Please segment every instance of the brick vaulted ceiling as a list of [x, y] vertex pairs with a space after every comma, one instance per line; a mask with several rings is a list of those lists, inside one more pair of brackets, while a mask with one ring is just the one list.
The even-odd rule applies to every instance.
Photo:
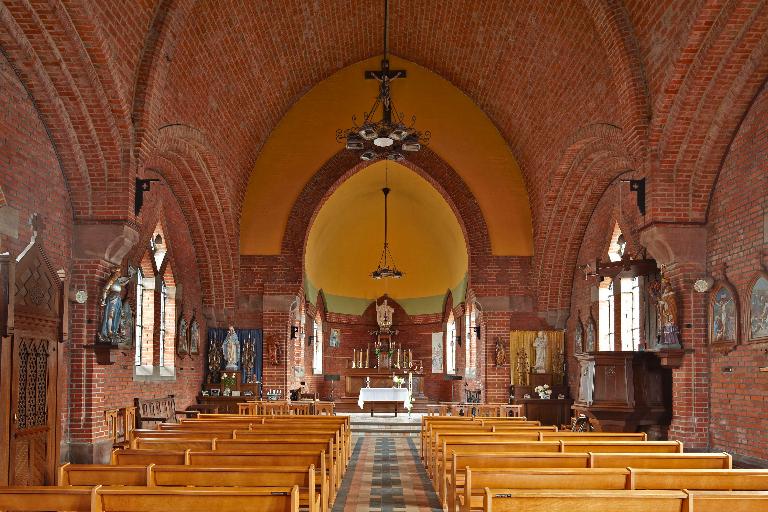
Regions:
[[[629, 170], [649, 178], [650, 204], [646, 221], [705, 221], [710, 193], [729, 143], [768, 72], [768, 7], [764, 0], [450, 0], [391, 0], [391, 52], [440, 75], [466, 94], [495, 124], [520, 166], [529, 196], [534, 233], [534, 276], [540, 309], [566, 309], [573, 269], [586, 222], [603, 190], [614, 177]], [[0, 6], [0, 46], [35, 103], [48, 130], [69, 188], [76, 221], [131, 219], [132, 179], [149, 167], [165, 176], [190, 225], [204, 286], [219, 306], [232, 307], [238, 258], [238, 219], [248, 180], [261, 149], [280, 119], [311, 87], [345, 67], [380, 53], [383, 1], [321, 0], [198, 1], [192, 0], [5, 0]]]

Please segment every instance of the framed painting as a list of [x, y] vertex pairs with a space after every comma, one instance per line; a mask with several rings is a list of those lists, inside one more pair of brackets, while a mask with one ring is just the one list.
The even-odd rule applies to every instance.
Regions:
[[341, 333], [340, 329], [336, 328], [331, 328], [330, 331], [329, 342], [329, 346], [333, 348], [339, 348], [341, 340]]
[[189, 352], [188, 339], [188, 325], [186, 320], [183, 314], [182, 314], [178, 323], [177, 331], [176, 350], [178, 355], [184, 355]]
[[734, 289], [729, 285], [725, 283], [718, 283], [713, 289], [711, 294], [709, 314], [710, 323], [710, 341], [714, 344], [737, 344], [739, 332], [737, 296]]
[[760, 272], [752, 282], [750, 290], [748, 308], [749, 319], [748, 324], [749, 340], [764, 340], [768, 339], [768, 275], [764, 272]]
[[584, 330], [583, 325], [581, 321], [580, 314], [577, 318], [576, 325], [574, 329], [573, 340], [574, 338], [574, 353], [578, 354], [584, 352]]
[[593, 352], [597, 350], [596, 345], [596, 326], [594, 320], [590, 314], [590, 316], [587, 321], [585, 339], [585, 352]]

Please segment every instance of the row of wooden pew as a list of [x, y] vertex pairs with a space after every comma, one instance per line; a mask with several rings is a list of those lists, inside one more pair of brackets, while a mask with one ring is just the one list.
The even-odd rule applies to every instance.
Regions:
[[208, 512], [213, 508], [232, 507], [264, 511], [298, 511], [299, 507], [310, 512], [327, 512], [333, 503], [350, 458], [350, 425], [348, 417], [330, 416], [254, 416], [201, 414], [198, 418], [186, 419], [177, 424], [161, 423], [157, 429], [132, 431], [129, 448], [113, 450], [110, 465], [86, 465], [66, 464], [60, 468], [57, 487], [17, 488], [0, 488], [0, 510], [18, 510], [31, 511], [56, 510], [153, 511], [169, 509]]
[[648, 441], [644, 433], [560, 432], [554, 427], [542, 426], [521, 418], [481, 419], [430, 416], [422, 418], [422, 458], [439, 497], [449, 511], [498, 510], [546, 510], [552, 512], [570, 511], [577, 507], [580, 511], [619, 510], [626, 512], [643, 510], [666, 511], [709, 511], [712, 503], [728, 502], [729, 512], [768, 509], [768, 470], [733, 470], [730, 454], [724, 453], [683, 453], [683, 443], [672, 441]]

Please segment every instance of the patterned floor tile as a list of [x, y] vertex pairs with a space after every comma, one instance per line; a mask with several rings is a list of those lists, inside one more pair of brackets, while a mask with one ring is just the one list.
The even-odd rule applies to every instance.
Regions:
[[414, 436], [399, 435], [371, 434], [362, 435], [353, 435], [354, 447], [352, 457], [333, 508], [333, 512], [367, 511], [378, 512], [413, 512], [421, 511], [442, 512], [442, 508], [427, 476], [419, 457]]

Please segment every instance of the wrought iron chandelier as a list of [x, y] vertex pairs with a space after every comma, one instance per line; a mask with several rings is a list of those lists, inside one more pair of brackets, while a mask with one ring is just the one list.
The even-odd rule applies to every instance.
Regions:
[[370, 275], [373, 279], [382, 279], [389, 278], [398, 279], [403, 277], [404, 273], [397, 268], [393, 257], [389, 249], [388, 240], [388, 196], [391, 191], [388, 187], [385, 177], [385, 186], [382, 190], [384, 197], [384, 240], [383, 249], [377, 267]]
[[[429, 131], [422, 132], [414, 128], [416, 117], [412, 115], [410, 126], [406, 126], [404, 113], [396, 111], [391, 95], [390, 85], [393, 80], [406, 77], [406, 70], [390, 70], [388, 56], [388, 0], [384, 1], [384, 48], [380, 71], [365, 71], [365, 78], [379, 80], [379, 93], [370, 111], [365, 113], [362, 125], [358, 125], [356, 116], [351, 117], [354, 125], [350, 128], [337, 130], [336, 139], [338, 143], [345, 143], [346, 149], [360, 152], [360, 159], [366, 161], [385, 159], [396, 161], [404, 160], [404, 152], [417, 152], [428, 145], [431, 135]], [[376, 121], [375, 117], [381, 108], [381, 119]]]

